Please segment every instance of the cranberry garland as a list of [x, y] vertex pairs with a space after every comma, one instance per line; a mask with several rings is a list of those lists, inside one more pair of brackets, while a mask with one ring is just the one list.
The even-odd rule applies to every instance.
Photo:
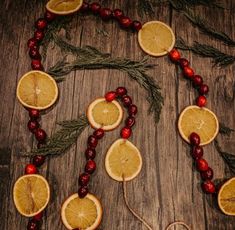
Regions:
[[[213, 177], [213, 170], [209, 167], [207, 161], [201, 157], [203, 157], [203, 149], [200, 145], [200, 138], [198, 134], [193, 132], [194, 133], [191, 133], [189, 138], [191, 145], [192, 149], [191, 150], [191, 154], [193, 158], [196, 162], [196, 167], [197, 169], [200, 173], [202, 181], [203, 181], [201, 185], [204, 192], [208, 194], [212, 194], [216, 192], [215, 184], [211, 181]], [[199, 75], [195, 75], [194, 70], [189, 66], [189, 62], [186, 58], [181, 58], [181, 56], [178, 50], [177, 49], [173, 49], [169, 54], [169, 56], [170, 60], [181, 67], [184, 77], [192, 81], [193, 85], [198, 91], [199, 95], [196, 100], [196, 105], [200, 107], [204, 107], [206, 104], [207, 100], [205, 96], [209, 92], [209, 88], [208, 85], [204, 84], [203, 81], [202, 77]]]

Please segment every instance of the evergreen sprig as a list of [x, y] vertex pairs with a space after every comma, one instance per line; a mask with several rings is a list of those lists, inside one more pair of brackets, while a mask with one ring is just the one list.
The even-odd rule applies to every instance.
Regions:
[[223, 135], [229, 135], [233, 132], [235, 131], [235, 130], [231, 128], [226, 126], [222, 123], [220, 123], [219, 126], [219, 133]]
[[48, 73], [52, 75], [58, 81], [63, 80], [64, 76], [68, 74], [72, 71], [83, 69], [102, 69], [106, 68], [111, 69], [117, 69], [127, 73], [130, 78], [138, 82], [140, 86], [144, 87], [148, 94], [147, 100], [150, 104], [149, 112], [154, 112], [155, 121], [158, 122], [159, 120], [162, 107], [163, 103], [163, 98], [160, 92], [160, 87], [156, 84], [155, 80], [145, 72], [154, 66], [147, 63], [147, 57], [139, 61], [134, 61], [129, 59], [123, 58], [112, 58], [109, 54], [101, 52], [93, 47], [87, 46], [82, 48], [73, 46], [59, 37], [58, 35], [54, 34], [54, 40], [56, 44], [60, 47], [63, 52], [68, 53], [72, 53], [75, 57], [74, 61], [69, 62], [66, 60], [66, 56], [55, 65], [48, 70]]
[[186, 45], [185, 41], [181, 38], [180, 38], [178, 39], [177, 40], [175, 46], [176, 47], [183, 50], [188, 50], [193, 52], [203, 57], [208, 57], [212, 58], [215, 65], [221, 66], [225, 66], [233, 64], [235, 60], [235, 56], [229, 55], [224, 53], [213, 47], [209, 45], [203, 44], [197, 43], [199, 42], [194, 42], [194, 44], [192, 46]]

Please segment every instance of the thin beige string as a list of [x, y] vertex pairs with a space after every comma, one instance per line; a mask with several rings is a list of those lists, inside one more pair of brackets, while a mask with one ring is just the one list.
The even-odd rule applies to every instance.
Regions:
[[123, 190], [124, 200], [127, 207], [132, 214], [140, 221], [150, 230], [153, 230], [153, 228], [139, 215], [131, 208], [127, 200], [126, 184], [126, 182], [124, 176], [122, 176], [123, 178]]
[[176, 221], [172, 223], [168, 225], [169, 226], [165, 229], [168, 230], [172, 227], [176, 225], [181, 225], [185, 227], [186, 229], [190, 230], [190, 227], [188, 225], [181, 221]]

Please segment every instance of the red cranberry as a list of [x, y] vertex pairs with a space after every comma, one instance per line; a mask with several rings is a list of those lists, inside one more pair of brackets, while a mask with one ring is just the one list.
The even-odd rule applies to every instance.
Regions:
[[38, 221], [38, 222], [42, 220], [43, 214], [43, 212], [41, 212], [39, 213], [33, 217], [33, 220]]
[[39, 128], [35, 131], [35, 136], [38, 141], [40, 142], [44, 142], [46, 139], [47, 135], [45, 131], [43, 129]]
[[37, 169], [35, 165], [33, 164], [27, 164], [25, 168], [25, 174], [36, 174], [37, 173]]
[[134, 22], [133, 20], [132, 26], [135, 32], [136, 30], [138, 32], [142, 27], [142, 26], [141, 22], [135, 20]]
[[91, 176], [87, 173], [82, 173], [81, 175], [80, 173], [79, 180], [79, 185], [84, 186], [86, 186], [88, 184], [90, 177]]
[[202, 158], [198, 159], [196, 162], [196, 164], [198, 171], [201, 171], [199, 172], [204, 171], [208, 170], [208, 164], [206, 160]]
[[48, 11], [46, 11], [44, 15], [44, 18], [48, 21], [46, 22], [51, 22], [52, 21], [56, 18], [56, 14], [54, 14]]
[[138, 110], [136, 105], [132, 104], [128, 107], [128, 111], [129, 115], [133, 116], [137, 114]]
[[37, 121], [33, 120], [29, 120], [29, 121], [27, 125], [28, 129], [32, 132], [36, 132], [34, 131], [39, 127], [39, 123]]
[[205, 180], [202, 184], [202, 188], [203, 192], [208, 193], [206, 194], [211, 194], [215, 193], [215, 189], [216, 191], [215, 186], [215, 185], [212, 181], [208, 180], [206, 182]]
[[116, 92], [112, 91], [111, 91], [107, 93], [106, 92], [105, 97], [106, 101], [110, 102], [114, 100], [116, 97]]
[[30, 49], [37, 48], [38, 43], [36, 39], [34, 38], [30, 38], [27, 43], [27, 44]]
[[84, 198], [88, 193], [88, 188], [85, 186], [83, 186], [79, 188], [78, 193], [78, 194], [80, 198]]
[[125, 122], [125, 125], [130, 128], [135, 124], [135, 118], [133, 117], [128, 117]]
[[34, 38], [38, 41], [39, 41], [39, 42], [43, 40], [44, 36], [44, 32], [40, 30], [36, 30], [34, 34]]
[[29, 109], [29, 115], [31, 119], [38, 119], [40, 115], [40, 114], [39, 110], [35, 109]]
[[132, 101], [131, 97], [127, 96], [129, 95], [124, 95], [122, 98], [122, 102], [125, 107], [129, 107], [132, 103]]
[[124, 16], [123, 11], [119, 9], [115, 9], [113, 12], [113, 17], [118, 20], [122, 17]]
[[95, 148], [97, 146], [98, 142], [97, 138], [93, 135], [90, 135], [88, 138], [88, 145], [93, 148]]
[[39, 222], [35, 220], [31, 219], [31, 221], [30, 219], [27, 226], [27, 230], [39, 230]]
[[95, 149], [89, 148], [87, 148], [85, 152], [85, 155], [87, 160], [90, 159], [94, 159], [96, 155], [96, 153]]
[[203, 148], [200, 146], [193, 146], [191, 154], [194, 159], [196, 160], [200, 159], [203, 155]]
[[211, 180], [213, 177], [213, 171], [209, 166], [208, 169], [206, 171], [202, 171], [200, 172], [202, 180], [205, 180], [203, 181], [207, 180]]
[[91, 160], [88, 160], [85, 167], [85, 172], [91, 174], [95, 171], [96, 167], [96, 165], [95, 161]]
[[95, 130], [93, 134], [97, 139], [101, 139], [104, 135], [104, 130], [100, 128], [96, 130]]
[[101, 16], [102, 20], [108, 20], [112, 17], [112, 13], [111, 9], [107, 8], [101, 8], [99, 14], [100, 12], [100, 18]]
[[195, 75], [193, 78], [193, 83], [194, 87], [196, 87], [200, 86], [203, 82], [203, 80], [201, 76], [199, 75]]
[[174, 49], [171, 50], [169, 54], [169, 57], [172, 62], [178, 62], [180, 59], [180, 54], [178, 50], [174, 48]]
[[80, 9], [81, 12], [87, 12], [88, 11], [90, 7], [89, 3], [85, 2], [83, 2], [82, 7]]
[[180, 58], [179, 61], [180, 66], [183, 70], [183, 68], [189, 66], [189, 61], [188, 60], [184, 58]]
[[35, 26], [38, 30], [44, 30], [47, 26], [47, 22], [44, 18], [40, 18], [36, 21]]
[[194, 76], [194, 72], [192, 68], [188, 67], [184, 67], [183, 69], [183, 73], [186, 78], [192, 79]]
[[191, 133], [189, 138], [191, 145], [193, 145], [198, 146], [200, 143], [200, 138], [198, 134], [193, 132], [194, 133]]
[[39, 52], [38, 48], [33, 48], [29, 50], [29, 54], [32, 59], [36, 59], [41, 60], [41, 56]]
[[43, 68], [42, 64], [40, 60], [32, 60], [31, 65], [32, 69], [35, 70], [43, 70]]
[[129, 17], [125, 16], [124, 16], [120, 18], [119, 21], [120, 24], [122, 28], [126, 28], [124, 29], [130, 28], [131, 24], [132, 26], [132, 21]]
[[122, 128], [121, 133], [121, 137], [125, 139], [127, 139], [131, 136], [132, 132], [131, 128], [127, 127], [123, 127], [125, 128]]
[[123, 96], [127, 94], [127, 91], [125, 87], [118, 87], [116, 90], [117, 95], [119, 96]]
[[91, 10], [94, 14], [98, 14], [101, 8], [101, 5], [99, 3], [95, 2], [90, 5]]
[[201, 96], [203, 95], [199, 96], [196, 100], [196, 102], [197, 106], [202, 107], [206, 106], [207, 101], [205, 96]]
[[208, 85], [204, 84], [202, 84], [199, 89], [199, 93], [202, 95], [204, 95], [208, 93], [209, 92], [209, 88]]
[[33, 158], [33, 164], [37, 166], [38, 167], [39, 167], [44, 164], [45, 160], [46, 157], [43, 155], [35, 155]]

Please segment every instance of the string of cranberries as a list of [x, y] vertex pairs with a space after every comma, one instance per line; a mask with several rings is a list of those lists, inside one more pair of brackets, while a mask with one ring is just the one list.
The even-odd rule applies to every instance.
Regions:
[[[88, 182], [89, 184], [91, 174], [93, 174], [96, 168], [96, 164], [94, 160], [95, 156], [96, 156], [96, 152], [95, 148], [97, 147], [99, 140], [103, 138], [104, 134], [104, 130], [101, 128], [94, 130], [93, 134], [88, 137], [87, 144], [87, 148], [85, 151], [85, 156], [87, 160], [85, 167], [84, 172], [80, 174], [79, 179], [79, 183], [80, 187], [78, 190], [78, 194], [80, 198], [84, 198], [87, 194], [89, 192], [88, 187]], [[120, 99], [126, 108], [128, 112], [128, 117], [126, 118], [125, 125], [121, 130], [120, 136], [125, 139], [127, 139], [131, 136], [132, 132], [132, 127], [134, 126], [135, 122], [135, 116], [137, 113], [137, 106], [132, 103], [132, 101], [131, 97], [127, 95], [127, 91], [126, 88], [122, 87], [118, 87], [115, 91], [111, 91], [105, 94], [105, 98], [107, 102], [111, 102], [116, 99]]]

